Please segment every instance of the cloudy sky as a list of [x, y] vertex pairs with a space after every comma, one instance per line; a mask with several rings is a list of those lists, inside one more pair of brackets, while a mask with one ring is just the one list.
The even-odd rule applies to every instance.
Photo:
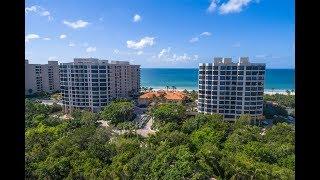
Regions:
[[294, 1], [288, 0], [150, 0], [26, 0], [25, 11], [26, 22], [25, 27], [25, 57], [32, 63], [45, 63], [49, 60], [58, 60], [62, 62], [70, 62], [76, 57], [93, 57], [101, 59], [129, 61], [134, 64], [140, 64], [143, 68], [158, 67], [196, 68], [200, 62], [211, 62], [214, 57], [233, 57], [235, 62], [239, 56], [247, 56], [254, 62], [265, 62], [268, 68], [294, 68]]

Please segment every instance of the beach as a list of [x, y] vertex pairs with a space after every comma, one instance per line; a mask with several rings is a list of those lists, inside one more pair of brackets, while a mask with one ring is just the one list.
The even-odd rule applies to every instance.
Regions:
[[[264, 92], [264, 94], [274, 95], [275, 94], [282, 94], [286, 95], [289, 94], [285, 91], [287, 90], [277, 89], [271, 90], [267, 89]], [[190, 92], [194, 90], [197, 91], [198, 91], [198, 89], [190, 88], [182, 88], [176, 87], [176, 89], [174, 90], [178, 91], [182, 91], [186, 90]], [[166, 90], [166, 87], [160, 88], [162, 87], [157, 87], [153, 88], [151, 87], [153, 91]], [[290, 95], [295, 95], [295, 91], [291, 92], [293, 91], [289, 90], [290, 91]], [[172, 90], [171, 86], [168, 90]]]
[[[150, 87], [157, 90], [162, 89], [166, 89], [167, 85], [171, 90], [174, 86], [178, 90], [182, 90], [187, 89], [188, 91], [193, 90], [198, 91], [198, 69], [194, 68], [195, 69], [180, 69], [174, 68], [176, 69], [164, 68], [153, 68], [149, 69], [141, 68], [141, 86], [149, 88]], [[264, 89], [266, 94], [273, 94], [277, 93], [282, 94], [286, 94], [286, 90], [295, 90], [295, 69], [267, 69], [266, 71]]]

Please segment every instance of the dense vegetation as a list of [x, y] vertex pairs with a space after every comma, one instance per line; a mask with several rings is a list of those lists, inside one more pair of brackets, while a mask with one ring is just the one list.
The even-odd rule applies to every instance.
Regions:
[[283, 106], [291, 108], [295, 108], [295, 95], [291, 95], [277, 94], [271, 95], [265, 94], [264, 96], [264, 100], [266, 101], [270, 101], [278, 103], [281, 106]]
[[288, 113], [284, 106], [275, 105], [265, 104], [264, 107], [263, 111], [264, 111], [263, 113], [265, 117], [265, 118], [270, 119], [274, 118], [275, 114], [277, 116], [287, 117], [288, 115]]
[[[277, 94], [271, 95], [266, 94], [265, 96], [264, 94], [264, 102], [265, 100], [263, 112], [265, 118], [270, 119], [276, 118], [273, 120], [277, 123], [278, 122], [285, 122], [285, 119], [288, 115], [295, 116], [295, 109], [294, 111], [295, 105], [295, 95], [286, 94], [288, 95], [281, 94]], [[290, 111], [292, 112], [288, 113], [288, 109], [292, 110]], [[268, 103], [270, 102], [276, 103], [274, 104]]]
[[134, 112], [134, 105], [132, 102], [124, 101], [114, 101], [112, 102], [104, 108], [101, 114], [103, 118], [108, 120], [112, 122], [110, 123], [117, 125], [118, 123], [122, 123], [126, 121], [132, 121], [134, 118], [135, 117]]
[[105, 113], [97, 114], [85, 111], [77, 111], [73, 114], [74, 120], [63, 120], [52, 116], [53, 107], [43, 105], [28, 101], [26, 105], [26, 138], [25, 154], [26, 164], [25, 179], [165, 179], [208, 179], [212, 177], [219, 179], [294, 179], [295, 170], [294, 127], [283, 123], [279, 123], [266, 131], [265, 135], [261, 135], [261, 129], [256, 126], [249, 125], [249, 116], [242, 116], [240, 120], [233, 124], [223, 121], [220, 114], [206, 115], [200, 114], [194, 117], [186, 117], [183, 105], [165, 104], [156, 106], [151, 112], [155, 117], [156, 122], [161, 123], [156, 134], [146, 138], [133, 133], [118, 135], [113, 134], [111, 129], [101, 127], [97, 121], [101, 118], [121, 118], [120, 122], [132, 115], [126, 111], [132, 106], [124, 102], [121, 106], [117, 103], [106, 108], [104, 112], [109, 112], [108, 108], [115, 110], [116, 114], [112, 113]]

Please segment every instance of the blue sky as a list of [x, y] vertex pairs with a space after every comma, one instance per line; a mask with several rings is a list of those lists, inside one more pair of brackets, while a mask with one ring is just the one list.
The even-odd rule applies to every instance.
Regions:
[[25, 32], [26, 38], [25, 47], [25, 56], [32, 63], [45, 63], [49, 60], [57, 60], [61, 62], [71, 62], [76, 57], [93, 57], [101, 59], [129, 61], [134, 64], [140, 64], [143, 68], [160, 67], [196, 68], [200, 62], [211, 62], [214, 57], [233, 57], [235, 62], [239, 56], [248, 56], [252, 62], [265, 62], [268, 68], [294, 68], [294, 44], [295, 40], [294, 17], [294, 1], [288, 0], [167, 0], [27, 0], [25, 12]]

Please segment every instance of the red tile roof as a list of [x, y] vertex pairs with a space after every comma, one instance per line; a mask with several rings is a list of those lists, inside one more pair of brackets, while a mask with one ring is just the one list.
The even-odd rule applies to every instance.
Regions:
[[187, 96], [185, 93], [178, 91], [165, 91], [161, 90], [156, 92], [148, 92], [144, 94], [139, 97], [141, 99], [153, 99], [151, 98], [162, 96], [160, 95], [164, 94], [164, 98], [168, 100], [182, 100], [188, 97]]

